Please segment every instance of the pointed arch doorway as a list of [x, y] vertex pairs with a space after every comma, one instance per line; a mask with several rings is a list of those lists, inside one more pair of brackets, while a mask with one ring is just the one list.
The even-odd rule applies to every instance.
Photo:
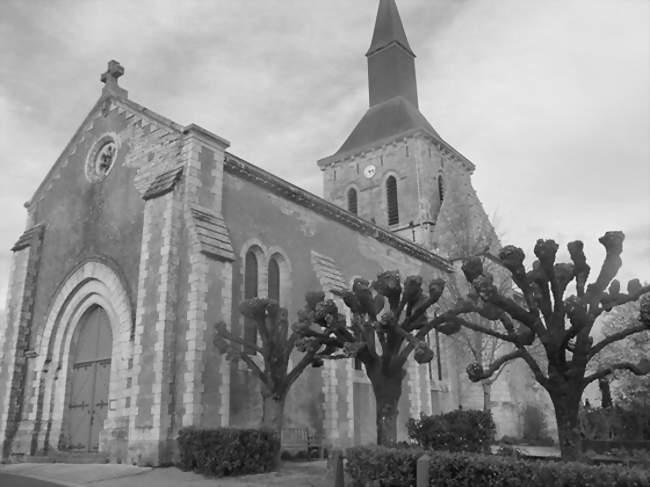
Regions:
[[99, 434], [107, 417], [112, 345], [112, 332], [109, 317], [105, 310], [97, 305], [92, 305], [82, 316], [73, 336], [70, 357], [70, 383], [68, 401], [67, 444], [70, 449], [85, 451], [97, 451], [99, 444]]

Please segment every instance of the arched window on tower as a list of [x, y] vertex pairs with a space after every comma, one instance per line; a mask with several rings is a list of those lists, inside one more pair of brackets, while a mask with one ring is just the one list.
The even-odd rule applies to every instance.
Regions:
[[[258, 260], [253, 250], [249, 250], [245, 256], [244, 283], [244, 299], [250, 299], [258, 296]], [[252, 343], [256, 343], [257, 339], [257, 332], [255, 323], [252, 319], [244, 317], [244, 329], [243, 338], [245, 342]], [[247, 348], [246, 350], [248, 354], [255, 355], [256, 352], [251, 348]]]
[[269, 262], [268, 271], [268, 295], [269, 299], [272, 299], [279, 303], [280, 303], [280, 267], [276, 257], [272, 257]]
[[399, 223], [398, 195], [397, 190], [397, 182], [395, 176], [390, 176], [386, 181], [387, 210], [388, 218], [388, 225], [395, 225]]
[[444, 182], [442, 174], [440, 174], [438, 178], [438, 182], [439, 198], [441, 205], [444, 199], [444, 193], [445, 189], [444, 186]]
[[348, 211], [354, 214], [358, 214], [358, 202], [357, 193], [356, 189], [352, 188], [350, 188], [347, 195]]

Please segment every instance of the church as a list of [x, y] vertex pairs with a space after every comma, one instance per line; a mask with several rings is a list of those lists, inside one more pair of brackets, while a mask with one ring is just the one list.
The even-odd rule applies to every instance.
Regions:
[[[117, 61], [109, 61], [100, 96], [27, 204], [26, 229], [13, 246], [6, 325], [0, 334], [0, 437], [3, 441], [3, 458], [19, 459], [65, 451], [94, 452], [110, 461], [157, 465], [171, 461], [178, 430], [184, 427], [256, 427], [262, 413], [257, 379], [241, 364], [227, 360], [213, 345], [214, 325], [221, 320], [242, 337], [254, 336], [237, 310], [239, 302], [254, 296], [276, 298], [294, 319], [307, 291], [348, 289], [355, 277], [374, 278], [380, 271], [397, 269], [403, 274], [457, 281], [463, 239], [498, 245], [498, 239], [470, 182], [475, 165], [445, 141], [419, 110], [414, 53], [408, 40], [394, 0], [381, 0], [368, 53], [369, 108], [337, 152], [316, 162], [323, 176], [324, 196], [316, 196], [235, 155], [227, 139], [195, 124], [181, 125], [136, 103], [117, 81], [126, 71]], [[369, 381], [353, 359], [326, 362], [322, 368], [309, 368], [292, 388], [285, 410], [285, 426], [310, 428], [332, 447], [375, 442], [375, 401]], [[406, 419], [466, 407], [479, 407], [480, 385], [469, 384], [451, 339], [432, 333], [430, 340], [437, 357], [428, 365], [409, 364], [399, 408], [399, 437], [404, 440]], [[502, 434], [517, 434], [516, 372], [502, 374], [493, 412]]]

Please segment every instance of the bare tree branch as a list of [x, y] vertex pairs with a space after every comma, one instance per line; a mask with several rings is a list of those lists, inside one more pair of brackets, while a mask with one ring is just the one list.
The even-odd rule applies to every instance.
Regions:
[[614, 372], [616, 370], [627, 370], [639, 376], [650, 373], [650, 361], [647, 359], [643, 359], [637, 364], [630, 362], [621, 362], [605, 367], [594, 373], [585, 377], [583, 381], [584, 386], [585, 386], [594, 381], [607, 376]]
[[[503, 366], [508, 362], [518, 358], [523, 358], [521, 350], [515, 350], [511, 352], [503, 355], [497, 359], [485, 370], [478, 364], [471, 364], [468, 367], [468, 372], [471, 382], [478, 382], [489, 378]], [[481, 368], [477, 367], [473, 369], [472, 365], [479, 365]]]
[[[219, 335], [224, 339], [229, 341], [243, 346], [250, 350], [253, 350], [257, 353], [263, 354], [263, 349], [256, 344], [257, 343], [247, 341], [233, 334], [229, 331], [224, 329], [219, 331]], [[239, 347], [234, 350], [240, 351]]]
[[314, 358], [316, 354], [316, 350], [310, 350], [305, 353], [301, 359], [293, 368], [288, 374], [286, 380], [288, 388], [295, 382], [305, 369], [309, 365], [312, 363]]
[[632, 326], [619, 332], [610, 335], [605, 338], [593, 346], [589, 352], [589, 356], [590, 358], [594, 356], [610, 344], [623, 339], [631, 335], [644, 331], [649, 330], [646, 326], [642, 324], [637, 324], [639, 325]]
[[251, 356], [244, 351], [239, 351], [239, 357], [249, 368], [266, 386], [271, 387], [271, 384], [269, 378], [265, 372], [252, 360]]

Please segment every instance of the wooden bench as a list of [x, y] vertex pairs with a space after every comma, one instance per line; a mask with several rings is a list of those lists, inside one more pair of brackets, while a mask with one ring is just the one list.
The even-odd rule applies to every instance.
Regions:
[[293, 454], [300, 452], [307, 452], [310, 457], [313, 453], [317, 453], [319, 458], [323, 458], [323, 445], [321, 440], [307, 428], [284, 428], [281, 433], [281, 449]]

